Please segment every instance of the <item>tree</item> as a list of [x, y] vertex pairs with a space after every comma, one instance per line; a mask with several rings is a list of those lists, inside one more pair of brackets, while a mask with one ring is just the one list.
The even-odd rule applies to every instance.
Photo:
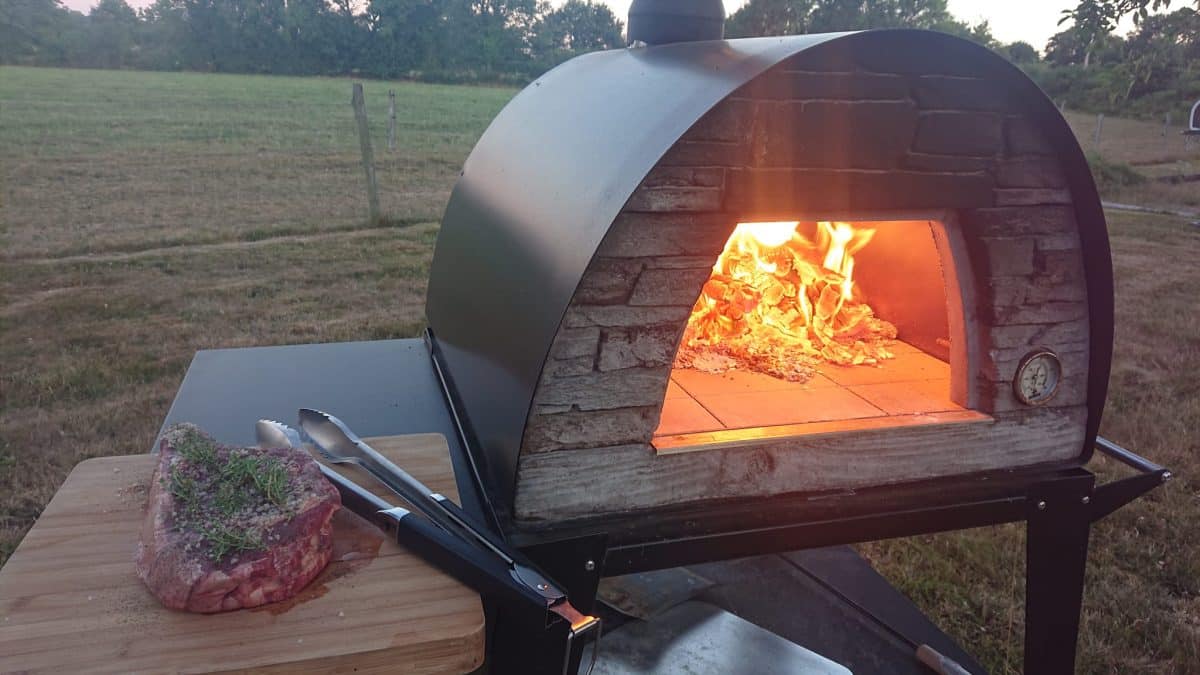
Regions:
[[3, 0], [0, 4], [0, 63], [20, 63], [25, 62], [51, 65], [62, 64], [65, 54], [65, 45], [62, 38], [72, 20], [71, 12], [62, 7], [59, 0]]
[[1000, 51], [1012, 62], [1018, 65], [1026, 65], [1040, 62], [1040, 56], [1034, 47], [1026, 42], [1018, 41], [1003, 46]]
[[751, 0], [726, 19], [726, 36], [732, 38], [797, 34], [816, 32], [811, 30], [811, 21], [814, 8], [814, 0]]
[[[1085, 68], [1089, 66], [1094, 48], [1100, 45], [1105, 37], [1111, 34], [1120, 20], [1126, 16], [1133, 15], [1135, 22], [1139, 24], [1151, 16], [1151, 12], [1166, 9], [1172, 4], [1172, 0], [1080, 0], [1074, 9], [1064, 10], [1060, 25], [1068, 22], [1077, 33], [1073, 38], [1082, 43], [1083, 55], [1082, 64]], [[1200, 0], [1193, 0], [1196, 8], [1200, 10]]]
[[1078, 65], [1086, 68], [1095, 63], [1115, 63], [1122, 58], [1123, 39], [1110, 33], [1091, 35], [1091, 29], [1073, 25], [1052, 36], [1048, 41], [1046, 47], [1046, 61], [1059, 66]]
[[956, 19], [949, 13], [946, 0], [751, 0], [727, 19], [726, 34], [730, 37], [813, 33], [880, 28], [913, 28], [935, 30], [952, 34], [990, 46], [995, 44], [987, 22], [972, 26]]
[[1124, 96], [1126, 100], [1144, 94], [1171, 88], [1179, 74], [1195, 67], [1200, 53], [1200, 13], [1190, 9], [1181, 9], [1169, 14], [1151, 15], [1142, 20], [1137, 30], [1126, 39], [1125, 58], [1121, 64], [1121, 71], [1129, 80]]
[[139, 47], [135, 63], [138, 67], [162, 70], [177, 70], [186, 67], [183, 55], [183, 48], [188, 36], [187, 16], [181, 0], [156, 0], [153, 4], [140, 11], [137, 41]]
[[574, 55], [592, 51], [623, 47], [622, 24], [607, 5], [586, 0], [569, 0], [560, 7], [546, 14], [538, 21], [535, 30], [543, 57], [554, 63]]
[[130, 64], [134, 55], [135, 41], [139, 29], [137, 13], [123, 0], [100, 0], [99, 4], [94, 7], [88, 16], [87, 43], [86, 57], [88, 66], [105, 68], [122, 68]]
[[946, 0], [816, 0], [812, 22], [815, 31], [846, 30], [857, 30], [875, 28], [914, 28], [944, 30], [955, 23], [959, 27], [966, 27], [961, 22], [957, 22], [949, 13]]
[[444, 30], [443, 23], [445, 2], [438, 0], [370, 0], [367, 6], [368, 24], [370, 28], [373, 48], [367, 69], [374, 74], [381, 76], [395, 76], [421, 70], [438, 70], [442, 68], [439, 55], [439, 45], [446, 41], [438, 35]]

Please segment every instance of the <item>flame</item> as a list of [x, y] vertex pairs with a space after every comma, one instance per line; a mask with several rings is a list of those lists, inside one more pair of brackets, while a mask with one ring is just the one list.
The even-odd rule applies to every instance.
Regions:
[[815, 243], [797, 232], [798, 221], [782, 222], [738, 223], [691, 313], [675, 366], [717, 371], [739, 366], [794, 380], [806, 379], [821, 361], [851, 366], [893, 357], [886, 344], [897, 335], [894, 325], [876, 318], [853, 282], [854, 255], [869, 244], [876, 230], [856, 227], [844, 222], [818, 222]]

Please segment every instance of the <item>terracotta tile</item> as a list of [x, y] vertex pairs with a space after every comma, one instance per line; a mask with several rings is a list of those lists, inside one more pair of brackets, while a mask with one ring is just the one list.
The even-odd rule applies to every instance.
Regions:
[[688, 397], [665, 400], [659, 423], [654, 436], [669, 435], [719, 430], [724, 428], [722, 424], [693, 399]]
[[927, 380], [949, 379], [950, 373], [949, 364], [920, 351], [909, 353], [898, 353], [894, 359], [887, 360], [876, 366], [867, 365], [849, 366], [826, 365], [819, 369], [821, 373], [836, 383], [846, 386]]
[[699, 396], [698, 400], [727, 427], [732, 429], [867, 417], [884, 416], [883, 412], [848, 390], [838, 387], [830, 387], [808, 390], [789, 390], [743, 394]]
[[911, 345], [901, 340], [895, 340], [888, 348], [895, 354], [919, 353], [923, 351], [918, 348]]
[[849, 387], [851, 391], [891, 415], [926, 413], [959, 410], [964, 409], [949, 400], [950, 380], [924, 380], [922, 381], [865, 385]]
[[835, 386], [834, 382], [818, 374], [805, 382], [793, 382], [754, 372], [733, 370], [722, 373], [707, 373], [691, 369], [677, 369], [672, 371], [672, 379], [693, 396], [714, 394], [721, 395], [727, 394], [790, 390], [804, 390]]
[[669, 382], [665, 396], [665, 400], [670, 400], [682, 398], [690, 398], [689, 394], [685, 391], [672, 379]]

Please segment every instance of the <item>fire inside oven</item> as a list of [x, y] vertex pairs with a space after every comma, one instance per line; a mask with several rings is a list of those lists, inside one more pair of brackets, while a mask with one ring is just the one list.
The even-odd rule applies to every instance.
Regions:
[[757, 436], [752, 430], [770, 427], [794, 436], [882, 426], [940, 423], [986, 417], [968, 410], [962, 285], [958, 282], [967, 261], [957, 259], [952, 218], [940, 219], [741, 222], [734, 228], [691, 312], [673, 367], [654, 444], [662, 451], [706, 442], [703, 433], [745, 430], [748, 434], [721, 434], [725, 442]]

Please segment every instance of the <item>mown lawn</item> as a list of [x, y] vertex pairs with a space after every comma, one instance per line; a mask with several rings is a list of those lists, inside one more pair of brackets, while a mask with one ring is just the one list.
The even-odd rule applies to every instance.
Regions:
[[[6, 559], [72, 466], [86, 457], [147, 451], [194, 351], [205, 348], [413, 336], [422, 328], [426, 276], [441, 210], [472, 143], [513, 93], [512, 89], [367, 82], [366, 88], [386, 220], [369, 225], [348, 80], [336, 79], [0, 68], [0, 266], [0, 562]], [[1200, 465], [1200, 311], [1200, 231], [1181, 218], [1110, 214], [1117, 278], [1117, 356], [1104, 434], [1173, 468], [1178, 480], [1097, 526], [1094, 532], [1080, 653], [1082, 672], [1190, 672], [1200, 660], [1200, 492], [1193, 477]], [[1023, 577], [1023, 530], [1017, 526], [869, 544], [861, 549], [894, 581], [997, 673], [1019, 671]], [[387, 89], [397, 91], [399, 150], [389, 153], [385, 145]], [[1120, 160], [1175, 161], [1173, 154], [1135, 153], [1123, 141]], [[1120, 472], [1097, 462], [1106, 477]]]

